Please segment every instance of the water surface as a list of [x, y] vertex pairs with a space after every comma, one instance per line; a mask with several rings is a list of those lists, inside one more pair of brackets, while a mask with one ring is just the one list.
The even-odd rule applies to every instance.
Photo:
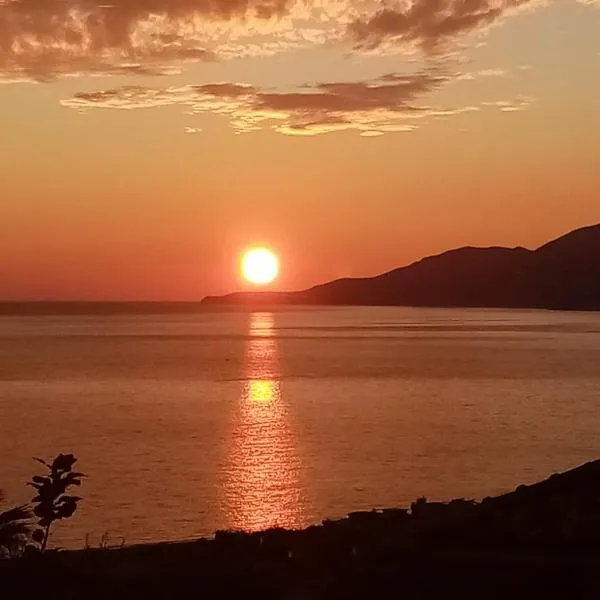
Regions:
[[79, 467], [89, 475], [80, 493], [85, 498], [76, 517], [57, 528], [54, 543], [75, 547], [97, 543], [105, 532], [114, 543], [194, 537], [222, 528], [257, 529], [275, 525], [299, 527], [361, 508], [404, 505], [423, 494], [431, 499], [476, 498], [499, 493], [600, 456], [600, 315], [595, 313], [401, 308], [327, 308], [278, 310], [274, 312], [203, 312], [193, 315], [0, 317], [0, 487], [13, 502], [28, 500], [31, 490], [22, 485], [39, 467], [30, 458], [68, 451], [80, 457]]

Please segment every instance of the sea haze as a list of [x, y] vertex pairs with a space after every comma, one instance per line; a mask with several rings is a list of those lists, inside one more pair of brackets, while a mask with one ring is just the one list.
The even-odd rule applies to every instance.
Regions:
[[79, 467], [88, 475], [80, 494], [84, 498], [75, 517], [57, 528], [54, 544], [72, 547], [98, 543], [104, 533], [112, 543], [189, 538], [227, 528], [299, 527], [358, 509], [403, 505], [424, 494], [430, 499], [481, 498], [580, 464], [600, 455], [600, 313], [501, 310], [381, 308], [282, 308], [260, 312], [198, 310], [195, 314], [15, 316], [0, 317], [0, 455], [11, 458], [0, 463], [0, 488], [13, 503], [28, 500], [32, 491], [23, 484], [40, 467], [31, 458], [73, 451], [80, 459]]

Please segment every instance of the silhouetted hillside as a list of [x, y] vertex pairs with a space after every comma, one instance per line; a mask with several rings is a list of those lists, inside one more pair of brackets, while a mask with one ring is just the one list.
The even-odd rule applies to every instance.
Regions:
[[420, 497], [409, 507], [353, 512], [344, 518], [292, 531], [277, 528], [259, 532], [217, 531], [214, 538], [178, 543], [162, 543], [119, 548], [53, 552], [11, 560], [0, 560], [0, 595], [8, 599], [160, 600], [194, 597], [273, 600], [285, 599], [330, 600], [467, 598], [472, 599], [588, 599], [600, 597], [600, 557], [597, 550], [600, 533], [600, 464], [597, 460], [529, 486], [520, 486], [513, 492], [478, 502], [459, 498], [448, 502], [430, 502]]
[[374, 277], [341, 279], [298, 292], [268, 292], [238, 293], [220, 297], [206, 297], [205, 302], [233, 304], [271, 304], [275, 303], [325, 305], [380, 305], [539, 308], [585, 310], [600, 310], [600, 224], [573, 231], [536, 249], [491, 247], [487, 248], [464, 247], [423, 259], [410, 265]]

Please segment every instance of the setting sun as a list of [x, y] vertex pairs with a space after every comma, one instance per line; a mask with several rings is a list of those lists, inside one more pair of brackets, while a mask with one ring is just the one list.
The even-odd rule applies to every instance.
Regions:
[[260, 285], [270, 283], [277, 277], [279, 270], [279, 262], [277, 256], [269, 249], [262, 247], [256, 247], [248, 250], [244, 253], [241, 263], [241, 269], [243, 277], [251, 283]]

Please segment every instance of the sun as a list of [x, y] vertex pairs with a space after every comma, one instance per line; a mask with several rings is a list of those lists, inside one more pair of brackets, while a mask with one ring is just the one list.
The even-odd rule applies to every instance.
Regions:
[[279, 262], [277, 257], [270, 249], [263, 247], [253, 247], [244, 252], [241, 262], [241, 271], [244, 278], [253, 284], [262, 285], [270, 283], [275, 280], [279, 272]]

